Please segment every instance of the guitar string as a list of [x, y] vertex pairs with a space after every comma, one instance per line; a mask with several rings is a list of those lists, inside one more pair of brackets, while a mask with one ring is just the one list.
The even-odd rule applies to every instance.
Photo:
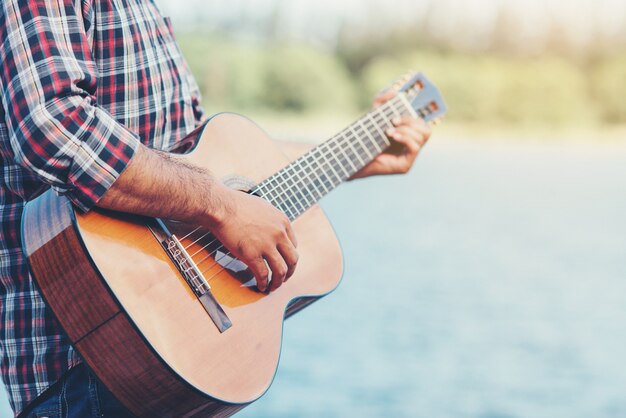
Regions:
[[[380, 126], [382, 121], [383, 122], [388, 124], [391, 117], [383, 112], [385, 107], [381, 106], [382, 107], [377, 108], [375, 113], [376, 113], [375, 120]], [[227, 255], [232, 257], [232, 254], [228, 251], [227, 251], [215, 259], [215, 264], [212, 265], [207, 269], [200, 273], [204, 275], [213, 269], [216, 265], [220, 265], [219, 261]], [[224, 265], [216, 272], [212, 276], [207, 279], [206, 278], [207, 282], [214, 278], [217, 275], [230, 266], [234, 262], [239, 260], [234, 256], [229, 262]], [[351, 143], [348, 136], [347, 138], [345, 135], [339, 135], [331, 138], [336, 140], [337, 145], [345, 145], [345, 142]], [[394, 113], [396, 117], [401, 116], [401, 112], [397, 109], [395, 104], [393, 102], [396, 100], [392, 100], [387, 107]], [[218, 252], [219, 250], [225, 248], [221, 244], [211, 255], [211, 252], [195, 265], [199, 265]], [[215, 239], [206, 245], [202, 248], [194, 253], [194, 255], [205, 249], [214, 243], [217, 240]], [[280, 196], [270, 196], [270, 202], [276, 203], [274, 200]], [[276, 187], [267, 191], [271, 192], [274, 191]], [[389, 141], [383, 135], [383, 139], [387, 142]], [[264, 184], [260, 184], [260, 188], [262, 188]], [[308, 205], [312, 203], [307, 200]], [[366, 115], [368, 116], [373, 112], [371, 112]], [[320, 192], [320, 199], [322, 195]], [[302, 208], [306, 211], [305, 207]], [[347, 154], [345, 156], [349, 158]], [[284, 200], [282, 203], [285, 204]]]
[[[256, 187], [258, 191], [262, 191], [264, 196], [267, 197], [270, 202], [275, 204], [279, 208], [283, 207], [285, 203], [285, 199], [280, 198], [284, 196], [277, 196], [273, 194], [280, 185], [275, 185], [269, 190], [263, 183]], [[197, 241], [203, 238], [211, 232], [207, 232], [209, 233], [204, 234], [199, 238], [188, 246], [184, 248], [187, 249], [193, 245]], [[192, 255], [196, 255], [200, 251], [206, 248], [202, 247]], [[296, 177], [294, 176], [287, 178], [287, 181], [292, 180]], [[206, 247], [210, 246], [215, 240], [208, 243]], [[378, 119], [384, 119], [387, 117], [384, 115]], [[313, 203], [307, 201], [308, 204]], [[305, 207], [301, 205], [304, 210]], [[320, 198], [322, 195], [320, 192]]]
[[[228, 268], [229, 265], [238, 260], [235, 256], [232, 260], [231, 260], [208, 279], [206, 280], [209, 281], [224, 270], [224, 269]], [[216, 263], [211, 266], [207, 269], [201, 272], [204, 274], [208, 272], [213, 269], [224, 256], [228, 255], [233, 256], [228, 251], [219, 257], [215, 259]], [[402, 116], [398, 110], [395, 106], [390, 106], [392, 111], [396, 113], [396, 116]], [[427, 116], [430, 112], [426, 109], [418, 112], [423, 117]], [[388, 123], [389, 115], [383, 114], [382, 116], [384, 121]], [[210, 253], [197, 264], [199, 265], [213, 254]], [[344, 141], [349, 138], [345, 136], [341, 136], [343, 137], [339, 137], [339, 141]], [[209, 246], [217, 240], [213, 240], [212, 242], [208, 244], [205, 248]], [[215, 253], [224, 247], [222, 246], [215, 250]], [[381, 136], [388, 144], [389, 142], [385, 137]], [[379, 125], [381, 120], [377, 120], [377, 121]], [[196, 254], [203, 249], [193, 253]], [[271, 198], [270, 201], [274, 201], [274, 198]], [[379, 130], [380, 130], [375, 124], [374, 126]], [[365, 131], [368, 135], [369, 135], [369, 132]], [[372, 125], [369, 125], [370, 130]], [[307, 201], [308, 204], [312, 203]], [[378, 118], [380, 114], [376, 116]], [[320, 192], [320, 198], [322, 195]], [[354, 136], [351, 138], [355, 138]], [[263, 187], [263, 185], [260, 186]]]
[[[376, 121], [380, 126], [381, 122], [380, 119], [383, 118], [382, 122], [389, 123], [390, 116], [382, 112], [379, 107], [376, 117]], [[213, 269], [216, 265], [220, 265], [219, 261], [227, 255], [233, 256], [228, 252], [224, 253], [219, 257], [215, 259], [216, 263], [212, 265], [207, 269], [201, 272], [203, 275], [207, 273]], [[231, 260], [216, 272], [212, 276], [207, 279], [206, 278], [207, 282], [214, 278], [217, 274], [221, 273], [224, 269], [228, 268], [229, 265], [238, 260], [235, 256], [232, 260]], [[401, 114], [397, 108], [392, 104], [389, 108], [396, 116], [400, 116]], [[339, 144], [348, 140], [350, 138], [344, 135], [339, 137], [336, 142]], [[212, 256], [211, 252], [200, 261], [196, 264], [198, 265], [200, 264]], [[203, 247], [206, 248], [212, 244], [217, 240], [213, 240], [207, 245]], [[214, 251], [214, 254], [225, 246], [222, 245]], [[389, 141], [384, 137], [382, 138], [388, 143]], [[274, 201], [274, 198], [270, 196], [271, 197], [270, 201]], [[194, 255], [203, 250], [201, 249], [194, 254]], [[307, 201], [308, 205], [312, 203]], [[322, 195], [320, 192], [320, 198]], [[263, 186], [261, 184], [261, 189]], [[272, 189], [268, 191], [273, 191]], [[351, 138], [355, 138], [354, 136]], [[348, 157], [348, 155], [345, 156]]]
[[[258, 186], [258, 191], [263, 191], [263, 194], [272, 195], [272, 193], [276, 191], [277, 187], [280, 187], [280, 184], [272, 185], [273, 187], [271, 189], [261, 190], [264, 186], [262, 182], [262, 184]], [[185, 247], [185, 251], [188, 249], [200, 241], [207, 236], [210, 235], [210, 231], [208, 231], [198, 237], [192, 242]], [[181, 241], [186, 239], [190, 237], [195, 233], [202, 229], [202, 227], [196, 227], [195, 229], [188, 233], [180, 239]], [[274, 196], [276, 201], [271, 203], [276, 203], [280, 206], [284, 206], [285, 203], [287, 203], [285, 199], [279, 199], [283, 196]], [[196, 255], [205, 249], [205, 247], [203, 247], [191, 255], [192, 257]], [[318, 199], [325, 195], [317, 189], [319, 195]], [[387, 115], [382, 115], [383, 122]], [[213, 242], [210, 242], [210, 243], [205, 246], [209, 247]], [[293, 180], [294, 177], [286, 179], [289, 180]], [[330, 140], [337, 138], [336, 137], [340, 135], [338, 135]], [[318, 168], [320, 165], [318, 162]], [[313, 202], [307, 202], [309, 204]], [[391, 107], [393, 106], [388, 106]], [[369, 112], [368, 115], [369, 117]], [[366, 117], [362, 118], [363, 119]], [[371, 130], [371, 125], [370, 128]]]
[[[330, 150], [331, 145], [335, 149], [342, 150], [342, 146], [345, 141], [349, 139], [343, 132], [330, 139], [332, 140], [321, 145]], [[281, 183], [273, 184], [271, 181], [273, 176], [268, 179], [270, 182], [271, 189], [267, 187], [267, 183], [265, 182], [259, 185], [259, 189], [265, 188], [264, 194], [272, 195], [276, 190], [277, 186], [281, 188]], [[287, 178], [287, 180], [293, 180], [295, 177], [298, 181], [292, 183], [297, 183], [301, 184], [303, 189], [309, 189], [304, 181], [302, 181], [302, 175], [296, 172], [297, 176], [292, 176], [291, 178]], [[279, 204], [284, 205], [289, 200], [289, 196], [282, 194], [271, 196], [280, 201]], [[381, 119], [380, 111], [384, 110], [384, 106], [382, 106], [377, 109], [378, 113], [377, 118]], [[345, 180], [346, 176], [336, 176], [340, 181], [338, 184]], [[389, 118], [389, 116], [383, 113], [382, 117], [383, 121]], [[306, 155], [295, 161], [298, 163], [304, 161], [303, 159]], [[388, 102], [389, 106], [388, 107], [392, 108], [394, 104]], [[315, 161], [318, 167], [320, 167], [319, 161]], [[347, 159], [344, 161], [350, 161], [349, 157], [346, 154]], [[306, 206], [303, 206], [302, 209], [306, 210]], [[313, 203], [316, 201], [310, 202], [305, 202], [307, 203]], [[337, 166], [341, 167], [341, 163]], [[311, 180], [310, 176], [306, 176]], [[328, 144], [332, 142], [332, 145]], [[310, 154], [308, 157], [312, 157]], [[345, 175], [348, 175], [347, 171]]]
[[[234, 262], [238, 260], [235, 256], [230, 261], [216, 271], [212, 276], [207, 279], [205, 279], [207, 283], [209, 282], [227, 268]], [[218, 258], [215, 259], [215, 263], [207, 269], [200, 273], [204, 276], [205, 274], [213, 269], [217, 265], [219, 265], [218, 261], [225, 256], [231, 254], [227, 252], [227, 253], [223, 254]], [[425, 117], [429, 112], [419, 112], [422, 117]], [[398, 110], [392, 107], [392, 111], [399, 113]], [[341, 142], [348, 138], [340, 138]], [[384, 115], [384, 119], [390, 118], [386, 115]], [[385, 141], [389, 141], [384, 137]], [[210, 257], [210, 253], [206, 258]], [[395, 116], [399, 116], [398, 114]], [[218, 248], [222, 248], [222, 246]]]
[[[205, 257], [196, 263], [197, 267], [210, 258], [214, 258], [215, 263], [209, 267], [200, 273], [204, 275], [214, 269], [217, 265], [221, 266], [219, 262], [226, 256], [233, 256], [228, 251], [215, 258], [214, 257], [217, 252], [225, 246], [221, 245], [213, 251], [209, 251]], [[274, 189], [269, 189], [263, 193], [269, 196], [269, 201], [279, 208], [284, 206], [284, 199], [282, 203], [276, 201], [277, 198], [268, 193], [274, 191]], [[224, 265], [210, 277], [205, 280], [209, 281], [222, 271], [227, 268], [239, 258], [234, 257]], [[381, 111], [379, 111], [376, 117], [379, 123], [387, 121], [390, 117]], [[217, 240], [215, 239], [201, 248], [194, 253], [195, 255], [212, 245]], [[339, 141], [344, 141], [348, 138], [343, 137], [339, 137]], [[397, 112], [392, 104], [390, 107], [393, 112]], [[263, 186], [263, 183], [259, 188], [260, 190]], [[304, 210], [305, 206], [301, 205]], [[307, 201], [308, 204], [313, 203]]]
[[[218, 274], [220, 273], [229, 266], [229, 265], [238, 260], [236, 257], [232, 257], [234, 258], [230, 261], [220, 269], [208, 279], [206, 279], [207, 281], [208, 282]], [[219, 264], [218, 261], [222, 258], [227, 255], [232, 255], [227, 250], [227, 252], [223, 254], [218, 258], [214, 260], [217, 262], [210, 267], [202, 272], [202, 274], [204, 274], [211, 270], [217, 265]], [[401, 116], [401, 114], [395, 106], [390, 106], [392, 111], [396, 113], [396, 116]], [[420, 115], [423, 117], [428, 116], [426, 115], [432, 112], [424, 111], [419, 111]], [[339, 141], [336, 142], [348, 140], [348, 137], [344, 135], [339, 137]], [[385, 119], [389, 119], [389, 115], [383, 114], [383, 121], [385, 121]], [[199, 264], [211, 256], [210, 252], [203, 260], [198, 263]], [[217, 248], [215, 252], [215, 253], [224, 247], [223, 246], [223, 245]], [[213, 240], [212, 242], [208, 244], [205, 248], [209, 246], [214, 242], [217, 240]], [[385, 138], [387, 137], [382, 137], [386, 142], [390, 142]], [[324, 195], [320, 193], [319, 193], [319, 189], [318, 192], [320, 195], [320, 197]], [[357, 138], [357, 136], [352, 136], [352, 138]], [[355, 152], [357, 150], [353, 147], [352, 147]], [[312, 203], [307, 201], [308, 205]], [[374, 126], [378, 129], [379, 129], [375, 124]], [[365, 131], [368, 135], [369, 135], [369, 132]], [[270, 201], [274, 200], [273, 197]], [[262, 184], [260, 188], [264, 186]], [[197, 254], [199, 252], [197, 252], [193, 254]], [[369, 114], [366, 116], [370, 116]], [[380, 121], [378, 121], [379, 123], [380, 125]], [[302, 168], [301, 165], [300, 168]], [[372, 157], [371, 155], [370, 158]], [[319, 168], [319, 163], [318, 166]]]
[[[186, 247], [185, 246], [185, 251], [192, 246], [197, 242], [205, 237], [211, 233], [208, 231], [199, 237]], [[203, 228], [201, 227], [196, 227], [195, 229], [188, 233], [180, 239], [181, 241], [187, 239], [196, 232]], [[391, 100], [392, 101], [387, 102], [389, 107], [393, 109], [394, 104], [391, 102], [397, 101], [401, 101], [400, 94]], [[273, 193], [278, 185], [275, 185], [272, 189], [266, 190], [266, 192]], [[376, 113], [380, 113], [384, 105], [376, 109], [375, 108]], [[371, 111], [362, 118], [359, 120], [361, 120], [367, 117], [375, 111]], [[205, 250], [202, 248], [191, 256], [197, 255], [199, 252]], [[331, 137], [331, 141], [341, 135], [339, 134], [332, 138]], [[383, 122], [386, 116], [386, 115], [382, 114]], [[370, 119], [372, 119], [368, 117], [368, 124]], [[320, 192], [320, 197], [323, 196]], [[284, 201], [281, 203], [285, 203]], [[293, 178], [290, 179], [293, 180]]]

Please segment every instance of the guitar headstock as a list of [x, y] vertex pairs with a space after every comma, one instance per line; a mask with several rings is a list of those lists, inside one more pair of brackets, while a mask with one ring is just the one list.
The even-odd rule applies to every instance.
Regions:
[[435, 124], [441, 120], [447, 111], [447, 107], [437, 87], [426, 78], [424, 74], [418, 72], [409, 75], [397, 82], [394, 86], [399, 93], [404, 93], [408, 101], [417, 114], [427, 122]]

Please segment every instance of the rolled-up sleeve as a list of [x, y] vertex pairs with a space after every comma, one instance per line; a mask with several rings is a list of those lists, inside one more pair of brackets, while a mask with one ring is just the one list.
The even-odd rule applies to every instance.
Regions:
[[98, 69], [93, 58], [89, 33], [94, 30], [89, 18], [89, 6], [85, 0], [0, 0], [0, 92], [10, 139], [10, 144], [16, 163], [34, 173], [40, 180], [66, 196], [83, 211], [87, 211], [97, 203], [128, 165], [140, 143], [139, 138], [97, 105]]

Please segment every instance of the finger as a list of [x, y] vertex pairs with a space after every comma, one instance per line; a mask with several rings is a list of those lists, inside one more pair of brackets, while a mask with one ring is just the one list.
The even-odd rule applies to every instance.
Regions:
[[409, 149], [409, 151], [416, 152], [420, 150], [423, 145], [425, 141], [424, 135], [420, 132], [412, 128], [404, 126], [402, 126], [395, 129], [395, 131], [393, 135], [393, 139], [400, 143]]
[[420, 146], [423, 146], [428, 140], [431, 134], [431, 128], [421, 119], [410, 118], [408, 119], [395, 119], [393, 120], [395, 127], [396, 134], [397, 136], [409, 134], [412, 138], [416, 140]]
[[404, 126], [389, 129], [387, 133], [389, 138], [400, 144], [406, 148], [403, 150], [397, 150], [400, 152], [406, 153], [407, 150], [409, 154], [417, 154], [421, 148], [423, 140], [422, 136], [419, 132], [414, 129]]
[[264, 259], [260, 257], [245, 263], [251, 271], [256, 279], [257, 287], [260, 291], [264, 292], [267, 290], [268, 282], [269, 270]]
[[417, 124], [417, 130], [422, 134], [424, 139], [423, 143], [426, 143], [431, 136], [432, 134], [432, 127], [422, 119], [418, 119]]
[[412, 116], [403, 116], [401, 117], [397, 117], [392, 119], [392, 123], [397, 126], [400, 125], [404, 125], [413, 126], [421, 130], [425, 130], [429, 131], [431, 129], [429, 125], [421, 118]]
[[401, 126], [411, 127], [412, 129], [419, 130], [421, 129], [421, 119], [416, 118], [411, 116], [404, 116], [402, 117], [397, 117], [393, 119], [391, 121], [395, 128], [396, 127], [403, 127]]
[[275, 290], [282, 285], [285, 279], [288, 269], [287, 265], [281, 254], [275, 249], [263, 255], [268, 264], [272, 272], [272, 276], [269, 285], [269, 290], [270, 292]]
[[432, 128], [423, 119], [410, 116], [404, 116], [404, 117], [392, 119], [392, 123], [396, 126], [394, 127], [407, 126], [417, 131], [423, 135], [423, 143], [425, 143], [430, 137], [432, 133]]
[[293, 230], [291, 223], [288, 222], [286, 226], [286, 232], [289, 239], [293, 245], [293, 246], [297, 248], [298, 245], [296, 236], [294, 231]]
[[393, 90], [387, 90], [379, 95], [374, 99], [373, 108], [377, 108], [379, 107], [397, 95], [397, 92]]
[[292, 276], [295, 271], [296, 266], [299, 259], [299, 255], [295, 247], [290, 245], [280, 244], [277, 247], [277, 248], [287, 265], [288, 269], [286, 274], [285, 281], [286, 281]]

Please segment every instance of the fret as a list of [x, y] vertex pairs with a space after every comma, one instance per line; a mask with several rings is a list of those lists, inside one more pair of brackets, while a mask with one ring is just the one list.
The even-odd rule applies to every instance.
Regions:
[[357, 169], [357, 170], [365, 165], [364, 161], [359, 154], [359, 153], [356, 148], [354, 143], [355, 141], [350, 139], [351, 136], [352, 138], [356, 139], [355, 135], [354, 137], [351, 131], [349, 133], [350, 137], [349, 137], [345, 136], [344, 136], [347, 140], [348, 143], [351, 150], [354, 151], [356, 157], [358, 161], [359, 166], [357, 168], [355, 165], [355, 169]]
[[356, 167], [353, 162], [353, 156], [352, 159], [348, 153], [350, 150], [347, 148], [342, 146], [346, 139], [343, 135], [339, 137], [341, 142], [337, 142], [337, 147], [339, 151], [339, 153], [344, 155], [346, 157], [348, 164], [346, 164], [346, 166], [349, 164], [352, 167], [353, 173], [345, 172], [347, 173], [347, 177], [345, 178], [349, 178], [354, 172], [358, 171]]
[[382, 112], [382, 107], [379, 107], [375, 112], [381, 115], [383, 120], [381, 123], [377, 123], [377, 127], [381, 128], [382, 133], [381, 137], [380, 137], [384, 144], [384, 148], [387, 148], [391, 143], [387, 137], [385, 133], [386, 130], [393, 126], [389, 121], [390, 117], [389, 117], [383, 113]]
[[272, 187], [271, 183], [273, 176], [259, 184], [251, 191], [253, 195], [256, 195], [268, 201], [274, 205], [274, 206], [279, 207], [280, 203], [278, 200], [279, 195], [274, 193], [274, 187]]
[[366, 158], [362, 158], [363, 162], [363, 166], [367, 165], [374, 157], [375, 153], [370, 153], [369, 147], [365, 145], [362, 139], [359, 139], [359, 136], [356, 130], [356, 128], [362, 127], [359, 120], [354, 124], [349, 127], [355, 139], [356, 144], [363, 152], [357, 151], [361, 155]]
[[[317, 200], [321, 199], [321, 197], [325, 196], [329, 191], [323, 185], [322, 181], [320, 177], [316, 175], [313, 179], [313, 184], [315, 188], [319, 191], [319, 196]], [[323, 191], [320, 190], [323, 188]]]
[[[279, 205], [278, 204], [278, 208], [282, 210], [282, 212], [286, 215], [291, 219], [295, 219], [297, 216], [297, 212], [294, 211], [290, 200], [286, 200], [288, 201], [285, 201]], [[287, 202], [289, 202], [289, 206], [286, 206]]]
[[269, 189], [269, 181], [271, 178], [267, 180], [258, 185], [254, 190], [253, 188], [253, 194], [257, 194], [261, 197], [269, 201], [274, 204], [276, 201], [276, 197], [273, 195], [272, 190]]
[[399, 118], [403, 116], [401, 112], [399, 112], [396, 108], [394, 103], [391, 103], [390, 107], [393, 113], [394, 117], [395, 117]]
[[[378, 131], [381, 138], [385, 138], [385, 133], [380, 128], [377, 123], [373, 118], [371, 114], [372, 113], [369, 113], [366, 115], [369, 121], [373, 124], [374, 128]], [[374, 143], [379, 149], [381, 153], [385, 148], [379, 144], [379, 141], [374, 137], [372, 137]], [[367, 129], [365, 131], [369, 132]]]
[[309, 196], [308, 189], [304, 188], [296, 188], [294, 194], [299, 204], [302, 208], [302, 212], [304, 212], [310, 205], [311, 201], [309, 200]]
[[321, 171], [319, 164], [317, 160], [312, 156], [312, 161], [309, 165], [311, 169], [311, 174], [310, 178], [312, 179], [313, 186], [318, 190], [319, 196], [318, 200], [330, 192], [330, 189], [327, 188], [322, 178], [323, 174]]
[[[307, 160], [308, 154], [297, 160], [297, 165], [300, 170], [300, 175], [305, 185], [305, 190], [310, 193], [313, 197], [313, 201], [308, 201], [308, 198], [306, 203], [310, 205], [309, 206], [317, 201], [323, 195], [315, 187], [310, 176], [310, 170], [307, 169], [308, 165], [308, 161]], [[314, 192], [318, 192], [318, 196], [315, 196]], [[314, 187], [312, 189], [309, 188], [309, 185]], [[303, 163], [307, 163], [307, 166], [304, 166]]]
[[289, 217], [295, 219], [296, 213], [295, 206], [290, 195], [285, 192], [289, 189], [286, 189], [286, 182], [284, 181], [285, 173], [281, 171], [271, 178], [271, 183], [275, 183], [274, 190], [279, 200], [279, 204], [278, 207]]
[[305, 192], [301, 189], [296, 189], [293, 193], [296, 199], [296, 201], [301, 208], [300, 214], [301, 213], [303, 213], [309, 206], [309, 200], [308, 200]]
[[323, 159], [322, 161], [323, 161], [324, 166], [328, 168], [326, 172], [333, 175], [335, 179], [335, 180], [331, 182], [331, 184], [333, 188], [337, 186], [342, 182], [341, 178], [335, 170], [332, 163], [329, 161], [327, 155], [322, 154], [321, 151], [321, 147], [319, 152]]
[[275, 198], [279, 198], [284, 195], [282, 193], [284, 190], [284, 184], [278, 180], [279, 179], [275, 176], [269, 179], [269, 184], [271, 187], [272, 193], [277, 197]]
[[361, 141], [355, 131], [353, 125], [349, 125], [351, 126], [347, 129], [350, 129], [350, 137], [352, 140], [352, 148], [356, 153], [356, 154], [359, 159], [360, 165], [359, 169], [366, 166], [372, 159], [371, 155], [370, 155], [361, 142]]
[[333, 183], [332, 179], [331, 179], [327, 170], [324, 165], [320, 165], [319, 168], [319, 172], [318, 176], [324, 188], [325, 194], [327, 194], [331, 192], [331, 191], [338, 185]]
[[[301, 202], [301, 200], [292, 192], [298, 189], [297, 185], [293, 178], [293, 166], [289, 165], [286, 169], [283, 170], [283, 178], [288, 188], [291, 192], [290, 197], [293, 201], [294, 207], [297, 213], [304, 210], [304, 207]], [[299, 206], [300, 208], [296, 207]]]
[[271, 192], [265, 194], [269, 195], [269, 201], [286, 214], [290, 219], [294, 220], [298, 215], [306, 210], [310, 206], [311, 200], [307, 193], [302, 188], [303, 183], [299, 174], [294, 167], [290, 165], [266, 181], [265, 188], [271, 188]]
[[363, 141], [364, 144], [370, 154], [369, 154], [372, 159], [378, 154], [383, 151], [378, 144], [375, 139], [366, 127], [365, 127], [363, 119], [361, 119], [356, 127], [365, 134], [365, 136], [370, 140], [367, 142]]
[[393, 106], [390, 105], [390, 106], [382, 111], [382, 113], [384, 117], [383, 123], [389, 128], [394, 126], [391, 121], [393, 119], [399, 116]]
[[[316, 186], [315, 181], [311, 176], [311, 174], [312, 170], [308, 170], [304, 169], [301, 171], [304, 173], [305, 177], [308, 181], [308, 184], [312, 186], [312, 190], [310, 190], [313, 195], [314, 199], [314, 203], [318, 200], [323, 196], [323, 194]], [[309, 163], [308, 165], [308, 160], [306, 160], [307, 164], [307, 167], [311, 167]], [[318, 196], [316, 196], [312, 193], [317, 192]], [[307, 186], [306, 188], [308, 192], [309, 191], [309, 187]], [[303, 167], [302, 165], [299, 166]], [[303, 162], [305, 161], [304, 159]]]
[[311, 161], [310, 166], [312, 170], [315, 175], [315, 181], [318, 181], [320, 186], [323, 188], [323, 196], [330, 192], [331, 189], [328, 188], [322, 177], [326, 178], [319, 162], [315, 156], [311, 154]]
[[286, 177], [286, 174], [282, 171], [278, 173], [278, 176], [274, 176], [272, 181], [276, 183], [274, 189], [278, 196], [282, 198], [281, 200], [284, 200], [285, 196], [286, 198], [288, 196], [284, 193], [289, 189], [287, 189], [287, 185], [284, 180], [284, 177]]
[[334, 174], [331, 166], [326, 160], [318, 147], [314, 152], [313, 155], [318, 166], [318, 171], [324, 176], [323, 179], [325, 179], [324, 183], [324, 187], [327, 193], [333, 190], [340, 182], [335, 182], [331, 176], [333, 174]]
[[414, 117], [418, 117], [417, 113], [413, 108], [405, 95], [399, 95], [399, 96], [401, 103], [408, 114]]
[[316, 203], [318, 199], [315, 195], [315, 190], [311, 189], [311, 184], [305, 172], [303, 170], [300, 175], [301, 175], [302, 182], [305, 186], [299, 191], [303, 197], [305, 205], [305, 210], [307, 209], [315, 203]]
[[[347, 177], [343, 177], [341, 173], [342, 169], [342, 166], [337, 158], [331, 153], [327, 153], [325, 156], [325, 159], [330, 165], [333, 173], [336, 177], [337, 181], [337, 185], [341, 184]], [[327, 151], [331, 152], [331, 147], [327, 146]]]
[[278, 188], [281, 184], [280, 182], [276, 181], [276, 174], [263, 182], [257, 187], [257, 191], [260, 192], [260, 196], [266, 196], [270, 199], [274, 201], [280, 201], [280, 194]]
[[331, 140], [332, 142], [329, 143], [329, 149], [332, 153], [331, 157], [339, 163], [338, 167], [345, 175], [340, 177], [342, 181], [350, 177], [350, 175], [344, 167], [348, 165], [344, 154], [336, 150], [341, 148], [339, 146], [335, 141]]
[[298, 211], [293, 201], [291, 196], [282, 199], [282, 202], [279, 207], [290, 219], [294, 219], [297, 217]]
[[302, 209], [302, 211], [306, 210], [309, 200], [306, 193], [304, 191], [306, 188], [306, 184], [304, 183], [304, 179], [300, 177], [300, 173], [296, 169], [299, 164], [300, 158], [288, 166], [288, 170], [289, 180], [292, 184], [292, 188], [294, 192], [293, 195], [296, 200], [296, 202]]

